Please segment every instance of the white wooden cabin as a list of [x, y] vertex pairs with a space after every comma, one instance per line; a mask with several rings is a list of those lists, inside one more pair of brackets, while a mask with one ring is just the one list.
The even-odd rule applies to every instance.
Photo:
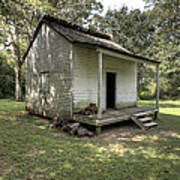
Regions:
[[[118, 44], [112, 41], [110, 36], [90, 31], [78, 26], [70, 24], [64, 21], [47, 16], [45, 16], [39, 24], [34, 35], [34, 37], [25, 55], [26, 59], [26, 106], [27, 110], [34, 114], [52, 118], [56, 116], [60, 116], [67, 119], [73, 119], [81, 122], [97, 126], [97, 131], [103, 125], [131, 119], [137, 121], [134, 115], [147, 112], [151, 114], [159, 112], [159, 88], [158, 84], [159, 80], [159, 61], [152, 60], [135, 55], [123, 48]], [[137, 63], [149, 63], [157, 67], [157, 99], [155, 108], [141, 108], [137, 107]], [[77, 112], [85, 108], [92, 103], [98, 107], [98, 113], [93, 115], [87, 116], [77, 114]]]

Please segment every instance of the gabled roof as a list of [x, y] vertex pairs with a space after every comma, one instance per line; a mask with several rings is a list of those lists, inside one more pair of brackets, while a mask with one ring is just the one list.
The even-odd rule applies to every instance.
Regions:
[[130, 52], [118, 44], [114, 42], [111, 40], [111, 36], [97, 32], [75, 25], [66, 22], [66, 21], [54, 18], [50, 16], [44, 16], [37, 27], [32, 40], [23, 58], [25, 59], [28, 54], [29, 51], [43, 23], [47, 25], [59, 34], [66, 38], [66, 39], [72, 43], [79, 43], [92, 45], [96, 47], [97, 48], [104, 48], [110, 50], [115, 51], [122, 54], [132, 57], [137, 58], [141, 60], [146, 61], [153, 63], [161, 63], [158, 61], [152, 60], [142, 57], [136, 55]]

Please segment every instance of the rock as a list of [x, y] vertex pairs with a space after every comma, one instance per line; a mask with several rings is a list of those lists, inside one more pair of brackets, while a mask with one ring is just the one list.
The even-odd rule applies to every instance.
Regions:
[[94, 135], [93, 132], [90, 131], [83, 127], [79, 127], [77, 131], [77, 135], [81, 137], [82, 136], [93, 136]]
[[63, 125], [61, 129], [64, 131], [68, 131], [68, 129], [69, 129], [67, 125]]
[[87, 135], [90, 137], [94, 136], [94, 133], [88, 130], [87, 131]]
[[69, 125], [68, 123], [68, 127], [71, 129], [77, 129], [80, 125], [80, 123], [70, 123]]
[[[65, 131], [72, 135], [78, 135], [79, 137], [86, 136], [90, 136], [90, 137], [94, 135], [94, 133], [90, 131], [86, 128], [82, 126], [81, 125], [81, 124], [77, 122], [69, 121], [59, 117], [55, 117], [52, 122], [54, 123], [52, 124], [51, 125], [50, 123], [49, 128], [59, 128], [63, 131]], [[88, 111], [86, 112], [90, 113], [90, 111]], [[94, 106], [92, 105], [91, 105], [92, 107]]]
[[78, 129], [80, 125], [80, 123], [72, 123], [74, 124], [70, 124], [69, 127], [70, 128], [69, 131], [71, 135], [75, 135], [76, 134]]
[[87, 129], [83, 128], [84, 127], [79, 127], [77, 131], [77, 135], [80, 136], [85, 136], [86, 134]]
[[68, 122], [69, 121], [60, 117], [56, 117], [54, 118], [53, 119], [53, 123], [56, 128], [61, 128], [66, 125], [67, 125]]
[[53, 124], [51, 124], [50, 123], [49, 128], [55, 128], [55, 125]]

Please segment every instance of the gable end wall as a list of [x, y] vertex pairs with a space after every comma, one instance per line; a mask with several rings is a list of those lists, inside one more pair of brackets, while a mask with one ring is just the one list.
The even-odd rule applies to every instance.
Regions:
[[[67, 118], [71, 118], [72, 114], [72, 80], [71, 76], [72, 50], [72, 44], [51, 29], [47, 25], [42, 25], [42, 27], [38, 34], [36, 39], [33, 44], [29, 52], [26, 62], [26, 107], [31, 113], [40, 115], [52, 118], [56, 116]], [[46, 81], [47, 90], [42, 89], [42, 76], [45, 76], [47, 83]]]

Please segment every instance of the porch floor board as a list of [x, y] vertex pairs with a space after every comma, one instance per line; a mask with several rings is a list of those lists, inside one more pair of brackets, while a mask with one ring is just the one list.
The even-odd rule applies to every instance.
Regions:
[[100, 126], [112, 124], [117, 122], [128, 121], [126, 120], [131, 120], [131, 117], [135, 114], [143, 112], [152, 111], [156, 112], [157, 110], [155, 108], [145, 107], [131, 107], [127, 108], [123, 108], [118, 110], [113, 109], [109, 109], [102, 114], [102, 119], [98, 120], [97, 115], [98, 114], [90, 115], [74, 114], [73, 117], [74, 120], [82, 123], [96, 126]]

